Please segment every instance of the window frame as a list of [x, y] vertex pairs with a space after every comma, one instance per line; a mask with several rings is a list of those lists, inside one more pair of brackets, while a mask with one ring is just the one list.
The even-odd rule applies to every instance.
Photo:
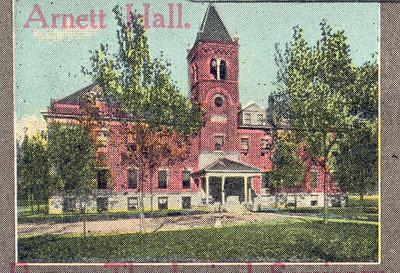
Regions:
[[[132, 167], [128, 169], [127, 172], [128, 177], [127, 186], [128, 189], [137, 189], [138, 183], [138, 168], [136, 167]], [[133, 169], [136, 173], [136, 180], [134, 186], [135, 184], [135, 187], [131, 187], [130, 178], [131, 178], [130, 174]]]
[[[168, 185], [168, 178], [169, 174], [168, 173], [168, 169], [159, 169], [157, 175], [158, 185], [158, 189], [167, 189]], [[165, 178], [165, 186], [164, 184], [160, 184], [160, 174], [161, 172], [165, 172], [166, 173]]]
[[252, 124], [251, 120], [252, 114], [249, 112], [245, 111], [244, 113], [243, 111], [243, 125], [250, 125]]
[[[242, 152], [248, 152], [249, 150], [249, 137], [241, 137], [241, 139], [240, 143], [241, 147], [240, 148]], [[244, 143], [246, 146], [246, 148], [244, 148]]]
[[[191, 171], [186, 169], [183, 169], [182, 172], [182, 189], [190, 189], [191, 187]], [[188, 173], [188, 178], [189, 178], [188, 180], [184, 180], [184, 173]], [[189, 183], [187, 184], [185, 184], [185, 181]]]
[[[158, 198], [158, 210], [168, 210], [168, 196], [161, 196], [159, 197]], [[160, 200], [165, 200], [165, 202], [163, 203], [160, 202]], [[166, 204], [165, 206], [164, 208], [164, 204]]]
[[104, 169], [97, 169], [97, 189], [107, 189], [108, 185], [108, 180], [106, 176], [104, 178], [104, 182], [106, 183], [102, 184], [100, 183], [99, 174], [100, 172], [104, 172], [104, 175], [108, 174], [106, 173], [110, 174], [110, 170], [106, 168], [102, 168]]
[[[214, 135], [214, 143], [215, 141], [214, 149], [218, 151], [222, 150], [223, 146], [224, 148], [225, 140], [225, 135], [220, 135], [221, 134], [217, 135]], [[221, 141], [221, 143], [218, 142], [217, 139], [220, 139]]]
[[[190, 196], [182, 196], [182, 209], [191, 209], [192, 205], [191, 198]], [[189, 200], [189, 202], [188, 203], [183, 200]], [[188, 205], [187, 207], [186, 205], [187, 203]], [[185, 207], [184, 205], [185, 204]]]
[[[318, 187], [319, 182], [319, 178], [318, 171], [316, 170], [311, 170], [310, 173], [310, 187], [314, 189]], [[314, 182], [313, 175], [315, 175], [315, 185], [314, 187]]]
[[[130, 197], [128, 197], [127, 200], [127, 206], [128, 210], [137, 210], [139, 204], [138, 201], [138, 197], [132, 196]], [[133, 207], [132, 205], [131, 207], [131, 202], [129, 202], [133, 200], [137, 200], [136, 201], [132, 203], [136, 204], [135, 203], [137, 204]]]
[[[101, 196], [96, 198], [96, 207], [97, 211], [101, 212], [104, 211], [108, 211], [109, 203], [108, 197], [104, 196]], [[103, 203], [107, 206], [101, 207], [99, 205], [99, 200], [104, 200], [107, 202]]]

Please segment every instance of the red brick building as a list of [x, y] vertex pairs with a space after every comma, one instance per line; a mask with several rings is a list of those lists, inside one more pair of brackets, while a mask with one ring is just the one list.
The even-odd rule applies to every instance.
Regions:
[[[183, 162], [159, 170], [152, 181], [147, 181], [143, 190], [145, 208], [174, 209], [200, 207], [238, 207], [257, 208], [265, 206], [289, 205], [295, 201], [294, 194], [283, 191], [279, 194], [270, 194], [268, 190], [268, 173], [272, 167], [271, 158], [272, 128], [266, 121], [266, 109], [252, 102], [244, 106], [240, 105], [238, 84], [239, 68], [239, 50], [238, 39], [230, 35], [213, 5], [208, 8], [194, 44], [188, 52], [187, 57], [190, 87], [190, 99], [199, 101], [206, 110], [206, 124], [192, 140], [190, 157]], [[135, 209], [138, 205], [139, 194], [136, 167], [124, 165], [123, 158], [126, 147], [121, 139], [121, 135], [117, 133], [121, 128], [118, 120], [109, 119], [106, 125], [97, 126], [94, 133], [101, 144], [97, 149], [98, 158], [102, 158], [99, 163], [98, 180], [98, 188], [89, 207], [112, 210], [122, 210]], [[52, 100], [49, 109], [43, 115], [49, 123], [56, 121], [63, 122], [74, 122], [81, 114], [81, 96], [87, 94], [101, 94], [101, 87], [95, 83], [60, 100]], [[322, 206], [324, 186], [322, 171], [307, 155], [302, 154], [307, 166], [306, 185], [296, 197], [298, 206]], [[74, 196], [66, 197], [60, 194], [53, 196], [51, 209], [56, 210], [66, 209], [75, 207]], [[329, 195], [329, 206], [343, 201], [343, 195], [327, 176], [326, 191]], [[97, 104], [103, 117], [111, 116], [111, 112], [117, 110], [108, 108], [100, 99]], [[106, 172], [110, 172], [110, 181], [104, 178]]]

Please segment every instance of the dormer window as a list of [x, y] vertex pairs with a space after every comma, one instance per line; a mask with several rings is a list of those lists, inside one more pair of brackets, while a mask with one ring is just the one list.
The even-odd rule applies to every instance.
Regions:
[[248, 125], [252, 124], [251, 123], [251, 113], [246, 113], [245, 111], [244, 115], [243, 124]]
[[260, 114], [261, 113], [257, 114], [257, 125], [263, 125], [264, 123], [264, 115], [262, 113]]
[[227, 72], [226, 61], [222, 59], [217, 58], [213, 58], [210, 63], [210, 74], [212, 74], [214, 79], [217, 80], [225, 80], [226, 78]]

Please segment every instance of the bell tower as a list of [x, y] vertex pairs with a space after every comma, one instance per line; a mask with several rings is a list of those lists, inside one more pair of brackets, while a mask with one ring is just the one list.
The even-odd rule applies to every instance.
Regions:
[[211, 152], [217, 151], [222, 152], [230, 152], [237, 151], [237, 133], [239, 102], [238, 79], [238, 51], [239, 47], [237, 38], [232, 38], [219, 15], [215, 6], [211, 4], [208, 7], [199, 32], [198, 33], [193, 47], [189, 50], [187, 58], [189, 71], [189, 82], [191, 99], [198, 100], [206, 111], [206, 123], [200, 132], [200, 141], [199, 145], [200, 151]]

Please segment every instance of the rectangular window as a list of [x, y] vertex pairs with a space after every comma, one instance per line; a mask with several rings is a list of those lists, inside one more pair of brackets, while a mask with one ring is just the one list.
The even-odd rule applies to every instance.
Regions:
[[110, 173], [111, 172], [107, 169], [102, 169], [97, 171], [97, 177], [98, 189], [106, 189], [107, 187], [108, 178]]
[[191, 172], [189, 171], [184, 170], [183, 172], [182, 170], [182, 188], [184, 189], [188, 189], [190, 188], [190, 184], [191, 178], [190, 176]]
[[269, 174], [268, 172], [264, 172], [262, 175], [262, 188], [268, 188], [269, 180]]
[[138, 206], [138, 198], [136, 197], [128, 197], [127, 202], [128, 210], [136, 210]]
[[96, 200], [97, 210], [100, 211], [107, 211], [108, 209], [108, 198], [106, 197], [98, 197]]
[[263, 125], [264, 123], [264, 115], [262, 114], [257, 114], [257, 124], [259, 125]]
[[128, 189], [136, 189], [137, 187], [137, 169], [133, 168], [132, 168], [128, 170]]
[[246, 125], [250, 125], [251, 123], [251, 113], [244, 113], [244, 117], [243, 124]]
[[268, 147], [269, 142], [267, 138], [262, 138], [261, 141], [261, 149], [265, 150], [269, 148]]
[[190, 209], [191, 207], [191, 197], [182, 197], [182, 209]]
[[224, 136], [218, 135], [219, 136], [215, 136], [215, 150], [221, 150], [224, 144]]
[[247, 151], [249, 150], [249, 142], [248, 138], [241, 138], [241, 147], [242, 151], [248, 152]]
[[318, 205], [318, 201], [316, 200], [312, 200], [310, 203], [311, 206], [317, 206]]
[[64, 197], [63, 206], [63, 210], [64, 212], [68, 212], [75, 211], [76, 209], [76, 198], [72, 197], [66, 197], [65, 199]]
[[311, 171], [310, 176], [310, 185], [312, 188], [316, 188], [318, 185], [318, 175], [317, 171]]
[[163, 189], [167, 188], [167, 177], [168, 175], [167, 170], [159, 170], [158, 175], [158, 187], [159, 189]]
[[168, 197], [159, 197], [158, 200], [158, 208], [159, 210], [168, 209]]

